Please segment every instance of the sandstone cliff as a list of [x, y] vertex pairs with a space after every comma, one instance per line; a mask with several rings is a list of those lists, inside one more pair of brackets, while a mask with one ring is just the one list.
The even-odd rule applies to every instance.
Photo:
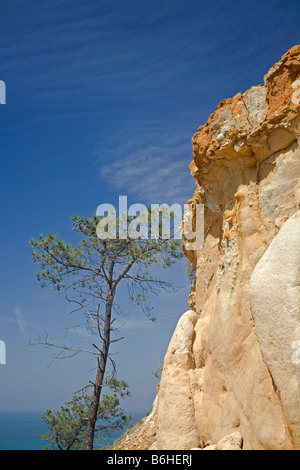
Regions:
[[118, 445], [124, 449], [186, 449], [199, 448], [220, 449], [226, 448], [261, 449], [300, 449], [300, 360], [295, 349], [300, 345], [300, 152], [300, 46], [294, 46], [265, 76], [264, 83], [221, 103], [207, 121], [193, 137], [193, 161], [189, 167], [196, 182], [196, 191], [189, 203], [205, 205], [205, 239], [203, 247], [197, 251], [183, 250], [196, 270], [196, 278], [189, 300], [191, 310], [181, 317], [165, 357], [162, 375], [152, 412], [136, 429], [130, 431]]

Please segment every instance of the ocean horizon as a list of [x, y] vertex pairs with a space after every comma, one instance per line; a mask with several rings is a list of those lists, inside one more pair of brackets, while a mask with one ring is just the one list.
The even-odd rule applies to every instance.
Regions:
[[[21, 411], [19, 412], [0, 412], [0, 450], [43, 450], [43, 448], [47, 446], [48, 442], [39, 438], [39, 436], [47, 432], [47, 427], [42, 418], [43, 411]], [[101, 446], [109, 446], [125, 432], [127, 431], [124, 430], [120, 432], [114, 433], [112, 437], [109, 439], [101, 441]], [[146, 415], [146, 413], [127, 413], [135, 415], [133, 421], [135, 423], [140, 419]]]

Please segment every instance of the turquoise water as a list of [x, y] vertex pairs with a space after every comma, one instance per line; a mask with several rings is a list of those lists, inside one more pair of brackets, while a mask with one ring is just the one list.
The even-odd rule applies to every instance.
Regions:
[[0, 413], [0, 450], [41, 450], [45, 445], [45, 441], [40, 440], [38, 436], [46, 431], [46, 427], [41, 417], [42, 413], [38, 412], [23, 412], [21, 413]]
[[[38, 436], [47, 432], [46, 425], [41, 417], [43, 413], [41, 412], [27, 412], [13, 413], [0, 413], [0, 450], [41, 450], [47, 445], [47, 441], [41, 440]], [[101, 442], [102, 447], [104, 445], [108, 446], [113, 444], [113, 443], [124, 431], [114, 434], [112, 438], [105, 442]], [[144, 416], [140, 414], [135, 416], [134, 423]]]

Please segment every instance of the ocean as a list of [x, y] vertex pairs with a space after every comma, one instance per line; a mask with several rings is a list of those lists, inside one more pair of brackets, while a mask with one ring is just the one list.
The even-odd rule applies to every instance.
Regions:
[[[39, 439], [39, 435], [43, 434], [48, 431], [42, 417], [43, 412], [22, 412], [16, 413], [8, 412], [6, 413], [0, 413], [0, 450], [41, 450], [47, 445], [47, 441]], [[113, 435], [112, 438], [106, 441], [101, 441], [101, 446], [111, 446], [115, 440], [122, 435], [126, 431], [121, 431]], [[139, 416], [135, 415], [133, 422], [136, 422], [146, 414], [139, 414]]]
[[41, 450], [45, 446], [46, 442], [37, 437], [42, 434], [46, 431], [46, 426], [41, 417], [42, 413], [38, 412], [22, 412], [16, 413], [9, 412], [5, 413], [0, 413], [0, 450]]

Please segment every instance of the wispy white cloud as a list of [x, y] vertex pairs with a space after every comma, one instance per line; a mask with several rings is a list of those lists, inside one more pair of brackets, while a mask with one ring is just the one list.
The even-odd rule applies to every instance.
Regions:
[[191, 157], [189, 142], [191, 140], [182, 136], [167, 135], [163, 132], [145, 136], [141, 135], [139, 140], [134, 142], [130, 142], [117, 148], [115, 152], [120, 156], [102, 167], [100, 172], [101, 178], [113, 186], [114, 189], [126, 195], [134, 195], [138, 202], [143, 203], [163, 203], [172, 204], [177, 203], [184, 204], [193, 192], [193, 180], [190, 175], [188, 167]]
[[29, 340], [30, 336], [27, 328], [27, 324], [24, 319], [23, 314], [20, 308], [18, 307], [17, 306], [14, 310], [14, 315], [15, 313], [17, 323], [20, 331], [25, 340]]

